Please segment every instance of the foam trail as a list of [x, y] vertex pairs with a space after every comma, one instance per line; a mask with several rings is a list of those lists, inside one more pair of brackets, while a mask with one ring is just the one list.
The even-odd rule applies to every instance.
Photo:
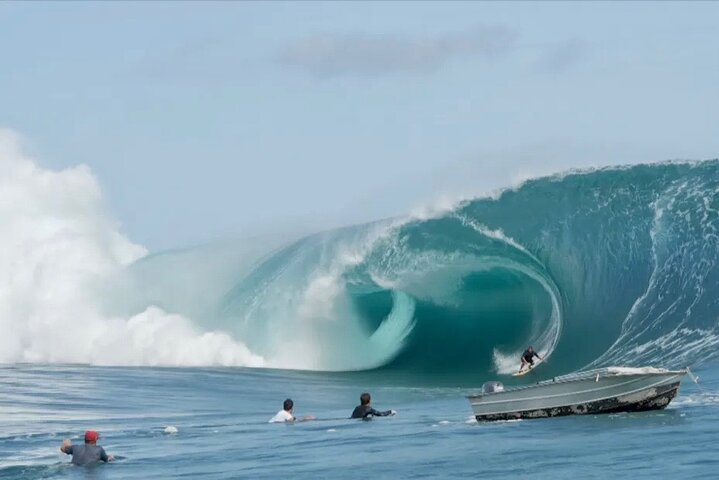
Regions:
[[487, 237], [503, 242], [522, 252], [533, 260], [539, 265], [541, 265], [541, 261], [524, 247], [508, 236], [500, 229], [493, 230], [463, 215], [458, 214], [454, 214], [453, 217], [460, 221], [464, 225]]
[[129, 318], [104, 313], [99, 303], [100, 291], [96, 288], [117, 272], [146, 254], [146, 249], [131, 242], [120, 233], [119, 226], [106, 215], [98, 182], [86, 165], [59, 171], [44, 170], [22, 153], [19, 136], [10, 131], [0, 129], [0, 238], [0, 330], [0, 362], [65, 362], [122, 365], [238, 365], [261, 366], [265, 361], [223, 332], [200, 332], [188, 318], [170, 314], [152, 305]]

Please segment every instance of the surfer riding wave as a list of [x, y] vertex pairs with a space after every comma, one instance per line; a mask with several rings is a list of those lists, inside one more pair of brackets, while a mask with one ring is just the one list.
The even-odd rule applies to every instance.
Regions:
[[519, 369], [517, 373], [522, 373], [523, 371], [532, 369], [535, 366], [534, 361], [535, 357], [542, 361], [543, 357], [533, 350], [533, 347], [530, 345], [523, 353], [520, 359], [521, 364]]

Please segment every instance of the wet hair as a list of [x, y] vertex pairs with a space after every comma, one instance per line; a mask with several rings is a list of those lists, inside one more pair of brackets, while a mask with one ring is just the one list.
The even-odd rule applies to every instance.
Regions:
[[527, 349], [529, 350], [533, 350], [533, 348], [530, 344]]
[[361, 405], [368, 405], [370, 402], [371, 398], [370, 394], [365, 392], [366, 393], [362, 393], [360, 397], [360, 401]]
[[290, 411], [293, 407], [294, 404], [292, 399], [287, 398], [283, 403], [283, 409], [286, 411]]

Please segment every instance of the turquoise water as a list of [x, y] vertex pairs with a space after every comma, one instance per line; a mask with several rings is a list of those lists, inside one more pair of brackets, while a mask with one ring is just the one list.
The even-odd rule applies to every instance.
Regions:
[[[677, 399], [665, 411], [478, 424], [472, 420], [469, 404], [463, 396], [473, 389], [402, 385], [382, 380], [382, 375], [309, 373], [270, 370], [117, 368], [37, 365], [0, 368], [0, 479], [68, 478], [73, 479], [202, 478], [511, 478], [529, 474], [536, 478], [715, 478], [719, 462], [715, 447], [719, 425], [719, 365], [699, 369], [701, 391], [687, 379]], [[58, 449], [64, 436], [80, 442], [79, 435], [89, 427], [101, 431], [101, 442], [119, 461], [90, 469], [70, 466]], [[365, 422], [347, 419], [363, 390], [371, 391], [375, 407], [398, 409], [398, 416]], [[287, 395], [295, 399], [297, 415], [317, 415], [318, 421], [293, 425], [267, 424]], [[178, 434], [164, 434], [167, 425], [177, 426]]]
[[[523, 473], [545, 478], [716, 477], [719, 459], [714, 453], [719, 417], [719, 160], [691, 163], [669, 163], [577, 172], [532, 180], [491, 197], [470, 199], [447, 209], [342, 228], [291, 239], [246, 239], [147, 255], [83, 209], [57, 212], [53, 197], [43, 209], [17, 213], [4, 260], [0, 382], [0, 478], [314, 478], [515, 477]], [[498, 378], [508, 384], [534, 381], [591, 367], [612, 366], [694, 367], [703, 378], [704, 391], [688, 383], [667, 411], [476, 425], [464, 396], [487, 380]], [[57, 449], [64, 436], [76, 438], [89, 427], [101, 431], [106, 449], [119, 457], [118, 463], [89, 470], [70, 467]], [[399, 410], [397, 417], [358, 423], [347, 419], [361, 392], [370, 390], [377, 408]], [[317, 415], [321, 420], [297, 425], [267, 425], [287, 395], [295, 400], [298, 415]], [[512, 378], [520, 353], [529, 343], [549, 360], [520, 380]], [[178, 434], [163, 433], [166, 426], [178, 427]]]
[[211, 246], [149, 256], [128, 269], [137, 292], [123, 304], [129, 316], [153, 305], [185, 315], [203, 328], [229, 332], [263, 360], [263, 365], [274, 368], [340, 371], [382, 368], [387, 374], [433, 376], [452, 385], [469, 375], [511, 372], [521, 351], [529, 344], [552, 358], [546, 368], [559, 375], [589, 366], [658, 364], [665, 367], [680, 367], [718, 356], [719, 336], [719, 160], [696, 163], [671, 163], [579, 172], [533, 180], [493, 197], [468, 200], [446, 211], [355, 226], [313, 234], [281, 247], [249, 250], [246, 243]]

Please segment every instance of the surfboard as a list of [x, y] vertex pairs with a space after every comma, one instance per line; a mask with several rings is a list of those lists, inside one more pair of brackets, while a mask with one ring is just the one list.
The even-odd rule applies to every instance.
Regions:
[[539, 360], [534, 363], [534, 364], [523, 370], [512, 374], [512, 376], [522, 376], [530, 372], [531, 371], [543, 362], [543, 360]]

